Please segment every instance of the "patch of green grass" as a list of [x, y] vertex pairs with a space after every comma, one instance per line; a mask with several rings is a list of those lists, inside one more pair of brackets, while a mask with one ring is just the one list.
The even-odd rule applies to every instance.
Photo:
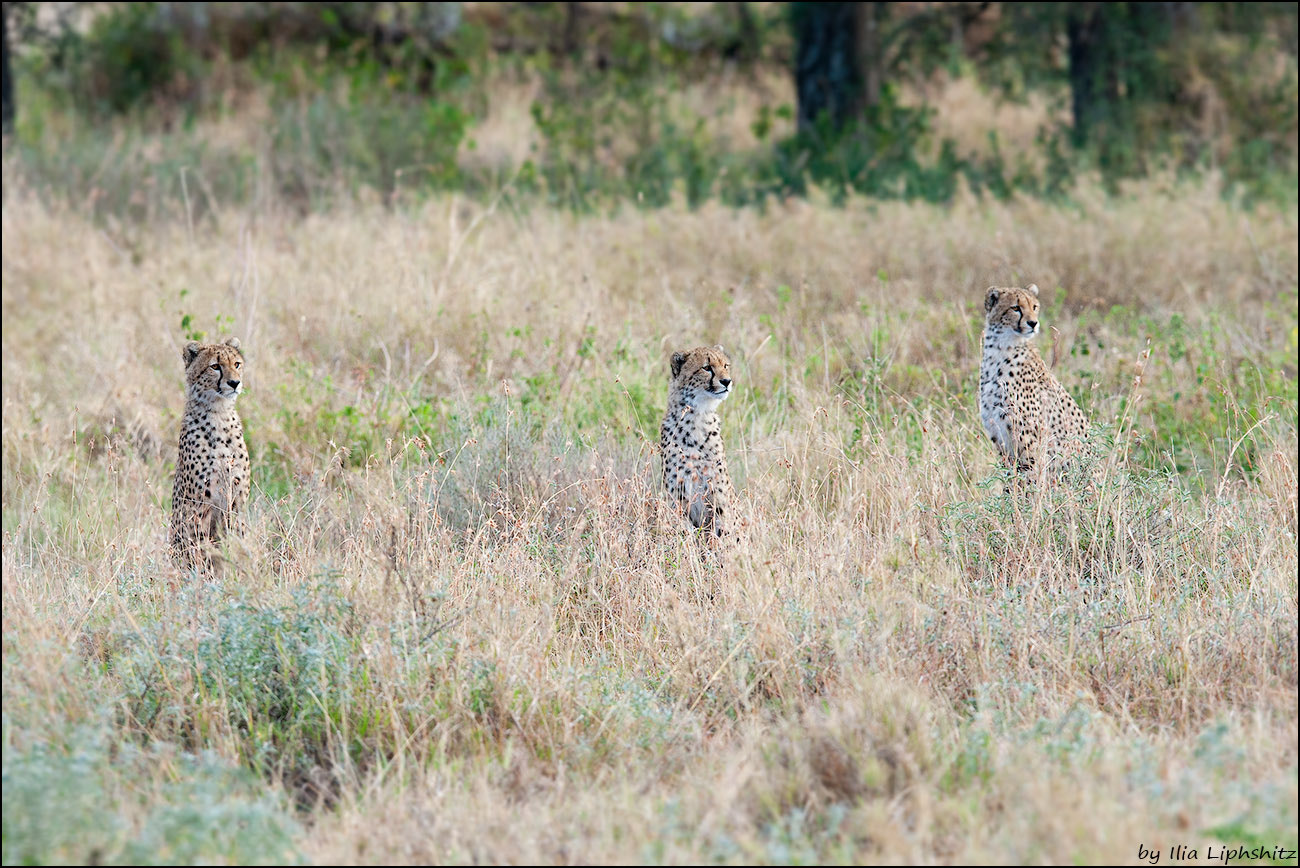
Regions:
[[295, 841], [299, 830], [280, 799], [259, 785], [250, 773], [232, 767], [209, 752], [185, 753], [162, 741], [142, 746], [104, 726], [85, 725], [45, 734], [42, 741], [30, 742], [31, 732], [15, 745], [7, 720], [3, 758], [3, 860], [5, 864], [301, 864]]
[[[193, 624], [164, 620], [126, 638], [111, 667], [124, 684], [126, 715], [154, 738], [201, 746], [224, 732], [235, 732], [244, 763], [268, 778], [282, 779], [307, 799], [329, 795], [314, 769], [337, 762], [369, 764], [390, 749], [394, 731], [417, 726], [418, 709], [413, 707], [400, 714], [407, 725], [396, 724], [385, 698], [369, 688], [375, 676], [366, 657], [350, 604], [331, 581], [296, 589], [287, 605], [254, 604], [238, 598], [205, 604], [202, 598], [216, 589], [197, 587], [186, 589], [201, 620]], [[175, 691], [185, 684], [183, 697]]]

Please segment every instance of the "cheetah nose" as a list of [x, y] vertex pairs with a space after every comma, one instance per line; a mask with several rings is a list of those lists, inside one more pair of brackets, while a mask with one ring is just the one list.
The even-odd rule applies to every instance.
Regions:
[[1036, 328], [1039, 322], [1035, 320], [1027, 320], [1026, 323], [1031, 330]]
[[724, 388], [729, 387], [732, 381], [730, 378], [720, 378], [719, 382]]
[[240, 384], [241, 380], [227, 380], [227, 384], [232, 390], [237, 390]]

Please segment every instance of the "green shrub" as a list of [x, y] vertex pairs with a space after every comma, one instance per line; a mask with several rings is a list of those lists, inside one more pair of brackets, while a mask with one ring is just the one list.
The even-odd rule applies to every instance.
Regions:
[[[983, 483], [988, 494], [980, 502], [949, 504], [940, 525], [947, 548], [972, 581], [999, 586], [1029, 579], [1043, 564], [1068, 564], [1094, 599], [1111, 595], [1116, 582], [1154, 564], [1188, 560], [1188, 551], [1197, 538], [1194, 500], [1181, 481], [1169, 475], [1127, 469], [1108, 428], [1093, 431], [1085, 457], [1070, 461], [1061, 479], [1039, 486], [1005, 472]], [[1231, 570], [1225, 560], [1216, 566]]]
[[230, 767], [211, 754], [181, 754], [162, 742], [146, 748], [112, 736], [110, 728], [87, 725], [68, 729], [49, 741], [14, 745], [7, 736], [3, 759], [3, 860], [5, 864], [271, 864], [300, 862], [293, 839], [297, 828], [279, 799], [258, 786], [248, 773]]

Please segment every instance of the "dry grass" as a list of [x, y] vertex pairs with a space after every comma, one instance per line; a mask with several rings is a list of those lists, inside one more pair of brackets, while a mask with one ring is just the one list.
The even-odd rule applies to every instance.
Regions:
[[[1296, 415], [1296, 215], [1235, 209], [1204, 188], [1147, 181], [1115, 201], [1081, 192], [1077, 209], [961, 199], [950, 208], [862, 202], [842, 211], [801, 202], [765, 215], [706, 207], [583, 219], [549, 211], [508, 213], [446, 198], [411, 213], [366, 207], [303, 218], [228, 212], [198, 226], [96, 228], [71, 211], [41, 205], [7, 174], [3, 222], [3, 517], [5, 860], [139, 859], [141, 840], [182, 861], [305, 858], [315, 862], [1133, 861], [1138, 844], [1296, 843]], [[1059, 376], [1114, 433], [1117, 467], [1099, 492], [1004, 496], [974, 409], [981, 290], [990, 284], [1033, 280], [1044, 289], [1045, 317], [1064, 334]], [[231, 578], [203, 584], [172, 572], [165, 548], [170, 465], [181, 404], [181, 315], [203, 330], [240, 335], [249, 358], [244, 414], [257, 480], [246, 539], [230, 548]], [[723, 409], [724, 432], [749, 521], [725, 564], [703, 558], [655, 499], [652, 446], [672, 347], [722, 341], [736, 360], [740, 392]], [[1175, 447], [1188, 459], [1183, 472], [1150, 472]]]

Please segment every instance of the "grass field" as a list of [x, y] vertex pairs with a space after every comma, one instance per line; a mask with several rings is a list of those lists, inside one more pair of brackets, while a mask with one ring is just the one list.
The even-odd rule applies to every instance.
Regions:
[[[1068, 205], [959, 198], [951, 207], [857, 201], [842, 209], [797, 200], [762, 212], [679, 208], [589, 217], [448, 198], [392, 210], [367, 203], [297, 218], [268, 205], [161, 224], [87, 221], [82, 207], [36, 195], [8, 165], [3, 212], [3, 862], [724, 862], [1135, 862], [1140, 847], [1297, 846], [1297, 219], [1293, 210], [1237, 209], [1209, 184], [1146, 180], [1109, 199], [1085, 182]], [[1007, 496], [975, 409], [982, 292], [987, 285], [1034, 282], [1043, 290], [1045, 324], [1061, 330], [1057, 375], [1097, 423], [1104, 484]], [[198, 335], [243, 339], [247, 390], [240, 402], [255, 472], [249, 534], [228, 546], [226, 577], [203, 583], [174, 572], [166, 550], [171, 471], [183, 398], [181, 346]], [[721, 414], [744, 521], [737, 551], [722, 564], [701, 554], [656, 500], [654, 451], [672, 350], [719, 341], [732, 354], [739, 388]]]

